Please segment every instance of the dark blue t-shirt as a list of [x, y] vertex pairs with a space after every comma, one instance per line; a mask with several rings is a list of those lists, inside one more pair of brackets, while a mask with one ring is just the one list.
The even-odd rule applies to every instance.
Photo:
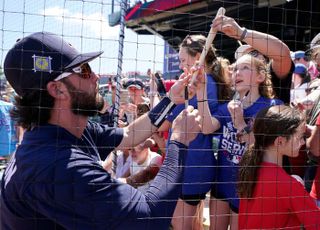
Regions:
[[[186, 160], [186, 165], [184, 173], [183, 195], [193, 195], [204, 194], [208, 192], [211, 188], [215, 177], [216, 164], [216, 160], [214, 155], [212, 152], [212, 134], [205, 135], [200, 132], [196, 137], [189, 145], [189, 152], [188, 156]], [[217, 110], [218, 106], [218, 99], [217, 84], [212, 75], [207, 74], [207, 94], [209, 109], [212, 115]], [[177, 106], [167, 118], [168, 121], [172, 122], [180, 113], [185, 107], [184, 103]], [[195, 96], [189, 100], [189, 105], [191, 105], [197, 110], [197, 97]], [[169, 135], [171, 135], [171, 129]]]
[[94, 123], [90, 121], [81, 138], [77, 138], [64, 129], [54, 125], [43, 125], [26, 132], [22, 143], [10, 161], [4, 175], [1, 185], [1, 229], [8, 229], [100, 229], [144, 229], [154, 224], [158, 225], [155, 229], [168, 228], [181, 187], [181, 173], [178, 167], [184, 160], [184, 152], [185, 146], [176, 142], [170, 142], [167, 156], [164, 162], [164, 166], [173, 165], [161, 170], [148, 191], [144, 194], [130, 186], [119, 182], [111, 178], [98, 162], [100, 158], [104, 159], [121, 142], [123, 135], [122, 129], [116, 129]]
[[[218, 112], [214, 114], [214, 117], [219, 120], [220, 126], [221, 126], [218, 132], [216, 132], [220, 134], [220, 141], [218, 155], [218, 167], [216, 191], [219, 198], [223, 198], [228, 200], [234, 208], [238, 208], [239, 204], [239, 200], [237, 198], [236, 185], [237, 187], [239, 164], [241, 159], [247, 147], [246, 143], [239, 143], [236, 138], [237, 129], [234, 127], [230, 113], [227, 107], [228, 103], [225, 104], [220, 106]], [[252, 124], [254, 118], [259, 111], [264, 108], [275, 105], [284, 104], [281, 100], [276, 99], [272, 99], [266, 98], [261, 96], [254, 104], [247, 108], [243, 110], [244, 118], [246, 124]], [[217, 137], [216, 135], [213, 140]]]

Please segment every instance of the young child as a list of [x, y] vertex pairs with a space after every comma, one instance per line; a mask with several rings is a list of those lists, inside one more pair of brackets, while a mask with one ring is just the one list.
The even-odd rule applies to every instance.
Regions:
[[[281, 101], [273, 98], [273, 92], [271, 80], [266, 68], [266, 64], [262, 61], [250, 55], [244, 55], [237, 60], [233, 65], [232, 81], [237, 99], [221, 105], [211, 118], [209, 114], [206, 97], [201, 97], [201, 94], [197, 94], [198, 100], [198, 109], [203, 118], [202, 127], [202, 132], [207, 134], [215, 132], [220, 134], [220, 136], [214, 136], [213, 142], [218, 138], [218, 158], [217, 181], [214, 197], [218, 198], [211, 201], [213, 209], [209, 214], [215, 218], [211, 222], [213, 229], [228, 229], [228, 224], [233, 229], [237, 229], [237, 217], [239, 202], [236, 191], [236, 184], [238, 180], [238, 166], [242, 156], [245, 151], [248, 144], [254, 140], [250, 134], [253, 120], [258, 111], [271, 105], [283, 103]], [[199, 77], [198, 79], [204, 79]]]
[[[135, 186], [139, 189], [143, 191], [147, 190], [149, 186], [149, 183], [153, 180], [160, 168], [162, 164], [163, 159], [162, 158], [159, 154], [150, 150], [149, 145], [150, 140], [148, 139], [142, 143], [131, 150], [130, 153], [132, 159], [132, 163], [130, 167], [130, 175], [131, 177], [149, 168], [150, 170], [149, 174], [145, 174], [143, 180], [137, 181]], [[154, 172], [156, 173], [151, 173]]]
[[284, 155], [291, 157], [298, 156], [300, 148], [304, 143], [305, 125], [305, 119], [301, 112], [288, 106], [280, 105], [261, 110], [256, 116], [253, 127], [255, 142], [242, 158], [239, 176], [239, 183], [238, 190], [240, 199], [239, 222], [239, 229], [303, 229], [320, 229], [320, 212], [314, 201], [305, 190], [301, 183], [286, 173], [282, 167], [282, 160]]

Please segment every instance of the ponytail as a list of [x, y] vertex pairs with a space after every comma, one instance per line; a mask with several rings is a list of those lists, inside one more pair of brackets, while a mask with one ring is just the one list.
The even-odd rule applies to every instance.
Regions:
[[303, 114], [299, 110], [283, 105], [278, 105], [276, 106], [268, 107], [261, 110], [256, 115], [253, 127], [253, 130], [255, 142], [247, 151], [243, 156], [240, 162], [238, 192], [240, 198], [251, 198], [253, 195], [255, 184], [256, 184], [258, 171], [263, 160], [263, 156], [265, 151], [269, 146], [273, 145], [277, 137], [282, 136], [288, 138], [294, 134], [301, 123], [303, 123], [305, 119]]
[[257, 179], [257, 173], [263, 159], [263, 148], [261, 147], [256, 147], [254, 143], [252, 146], [250, 146], [243, 156], [240, 162], [239, 178], [238, 189], [238, 194], [240, 198], [251, 198], [253, 194], [254, 189]]

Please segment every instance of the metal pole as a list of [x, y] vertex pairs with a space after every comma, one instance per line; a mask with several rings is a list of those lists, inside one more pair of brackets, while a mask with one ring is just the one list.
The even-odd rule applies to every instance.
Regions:
[[111, 13], [114, 13], [114, 0], [112, 0], [111, 7]]
[[[124, 34], [125, 24], [125, 15], [127, 7], [127, 0], [122, 0], [120, 5], [121, 9], [120, 16], [120, 26], [119, 41], [118, 62], [117, 72], [116, 81], [116, 94], [115, 98], [114, 115], [114, 127], [118, 127], [119, 111], [120, 95], [121, 83], [120, 83], [122, 71], [123, 50], [125, 33]], [[112, 156], [112, 160], [113, 164], [112, 167], [112, 171], [115, 175], [115, 172], [117, 164], [117, 156], [116, 151], [114, 151]]]
[[114, 121], [114, 127], [117, 127], [118, 121], [119, 108], [120, 98], [120, 92], [121, 86], [120, 82], [121, 78], [122, 70], [123, 50], [125, 33], [124, 34], [125, 24], [125, 15], [127, 3], [127, 0], [122, 0], [121, 3], [120, 22], [119, 44], [118, 57], [117, 75], [116, 78], [116, 89], [115, 106], [115, 110], [116, 118]]

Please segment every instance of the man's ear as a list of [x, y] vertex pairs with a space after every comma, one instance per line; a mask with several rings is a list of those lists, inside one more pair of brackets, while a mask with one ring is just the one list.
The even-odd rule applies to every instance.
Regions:
[[65, 92], [60, 88], [62, 88], [62, 84], [59, 82], [52, 81], [47, 84], [47, 90], [50, 95], [55, 98], [59, 98], [62, 99], [66, 97]]

